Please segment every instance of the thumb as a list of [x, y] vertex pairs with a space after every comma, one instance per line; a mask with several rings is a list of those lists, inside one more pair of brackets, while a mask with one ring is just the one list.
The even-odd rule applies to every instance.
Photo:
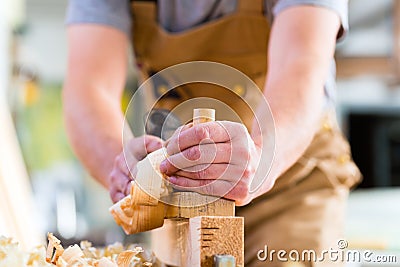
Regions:
[[164, 141], [161, 139], [155, 136], [149, 135], [147, 135], [143, 138], [145, 138], [145, 147], [147, 154], [157, 150], [163, 147], [163, 145]]
[[162, 139], [159, 138], [155, 136], [145, 135], [143, 136], [131, 139], [128, 144], [127, 147], [124, 148], [127, 159], [131, 158], [132, 157], [138, 161], [139, 161], [146, 157], [148, 153], [150, 153], [162, 147], [163, 143]]

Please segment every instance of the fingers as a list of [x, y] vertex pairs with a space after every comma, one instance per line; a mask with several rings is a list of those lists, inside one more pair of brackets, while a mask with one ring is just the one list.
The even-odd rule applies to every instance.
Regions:
[[119, 192], [115, 191], [117, 192], [110, 191], [110, 196], [112, 200], [113, 203], [116, 203], [125, 197], [125, 195], [123, 193]]
[[130, 175], [130, 171], [131, 167], [133, 168], [133, 166], [132, 166], [128, 167], [128, 163], [123, 155], [124, 154], [119, 154], [116, 158], [114, 163], [114, 167], [115, 167], [121, 171], [124, 175], [128, 176]]
[[192, 127], [193, 127], [193, 123], [192, 122], [187, 124], [186, 124], [179, 127], [177, 128], [179, 129], [175, 130], [174, 134], [169, 139], [165, 141], [164, 145], [166, 148], [171, 139], [173, 137], [181, 132], [186, 130]]
[[[160, 171], [170, 176], [170, 183], [177, 188], [209, 195], [226, 197], [234, 200], [238, 203], [244, 203], [249, 194], [248, 187], [254, 174], [254, 164], [248, 164], [258, 158], [254, 144], [245, 126], [238, 123], [222, 121], [224, 122], [209, 122], [194, 126], [186, 125], [177, 130], [174, 134], [165, 144], [169, 157], [160, 164]], [[110, 189], [111, 197], [115, 203], [129, 193], [130, 180], [129, 173], [134, 177], [137, 161], [141, 160], [149, 153], [161, 148], [163, 144], [162, 140], [153, 136], [145, 136], [131, 140], [129, 144], [129, 151], [133, 158], [126, 157], [125, 167], [121, 162], [114, 174], [113, 185]]]
[[190, 147], [197, 145], [202, 142], [203, 143], [220, 143], [227, 142], [231, 139], [225, 127], [219, 122], [208, 122], [188, 128], [183, 131], [182, 130], [175, 133], [170, 139], [166, 146], [168, 155], [172, 155], [184, 150]]
[[249, 201], [249, 186], [245, 182], [239, 181], [235, 183], [231, 181], [219, 179], [217, 180], [194, 180], [189, 178], [181, 177], [171, 177], [171, 181], [172, 185], [175, 189], [189, 191], [187, 190], [202, 194], [215, 196], [219, 197], [223, 197], [227, 199], [235, 200], [237, 206], [241, 206], [247, 204]]
[[131, 179], [118, 168], [114, 168], [110, 175], [110, 196], [114, 204], [120, 200], [127, 195], [129, 188], [131, 180]]
[[[251, 172], [250, 168], [243, 171], [243, 167], [229, 164], [213, 164], [208, 167], [198, 172], [191, 172], [179, 171], [173, 176], [169, 177], [169, 182], [178, 189], [188, 191], [193, 191], [204, 194], [223, 197], [228, 197], [235, 200], [247, 194], [248, 190], [247, 186], [251, 178]], [[235, 194], [230, 193], [231, 191]]]
[[163, 147], [163, 140], [155, 136], [147, 135], [143, 138], [145, 138], [145, 146], [147, 153], [147, 154], [155, 151]]
[[[248, 155], [249, 148], [252, 143], [254, 143], [249, 134], [245, 126], [239, 123], [224, 121], [219, 121], [215, 122], [210, 122], [190, 127], [183, 131], [177, 131], [165, 145], [166, 146], [168, 155], [172, 156], [192, 147], [199, 145], [209, 144], [230, 143], [230, 148], [225, 147], [225, 153], [234, 155], [231, 159], [233, 164], [242, 164], [248, 160], [250, 155]], [[197, 160], [198, 158], [187, 157], [188, 160]], [[195, 156], [197, 155], [196, 151], [192, 151]], [[192, 152], [186, 152], [190, 154]]]
[[160, 171], [169, 176], [180, 170], [188, 171], [188, 169], [198, 165], [204, 165], [206, 166], [212, 164], [228, 163], [234, 165], [243, 166], [242, 170], [246, 167], [252, 156], [254, 157], [256, 153], [254, 151], [250, 146], [250, 143], [244, 142], [238, 142], [236, 141], [232, 143], [219, 143], [213, 144], [207, 143], [194, 146], [188, 148], [179, 153], [170, 156], [160, 164]]
[[113, 202], [117, 202], [130, 193], [131, 182], [135, 177], [137, 172], [136, 165], [138, 161], [146, 157], [148, 153], [150, 153], [158, 149], [162, 148], [164, 142], [159, 138], [154, 136], [146, 135], [130, 140], [127, 147], [124, 149], [124, 153], [122, 153], [115, 158], [114, 166], [109, 178], [110, 182], [110, 196]]
[[225, 180], [234, 183], [238, 182], [242, 176], [244, 172], [240, 166], [233, 165], [229, 164], [214, 164], [210, 165], [200, 165], [189, 168], [187, 171], [178, 170], [173, 176], [177, 177], [181, 177], [200, 180]]
[[186, 190], [190, 189], [190, 191], [196, 192], [202, 194], [214, 196], [224, 197], [228, 196], [229, 192], [235, 187], [230, 181], [222, 180], [195, 180], [183, 177], [171, 177], [171, 182], [173, 182], [173, 187], [179, 190]]
[[168, 175], [172, 175], [174, 173], [179, 170], [189, 171], [189, 168], [196, 166], [203, 165], [206, 167], [210, 164], [230, 163], [231, 157], [231, 145], [228, 143], [223, 143], [211, 144], [208, 143], [190, 147], [182, 152], [168, 157], [167, 160], [163, 161], [160, 166], [160, 171]]

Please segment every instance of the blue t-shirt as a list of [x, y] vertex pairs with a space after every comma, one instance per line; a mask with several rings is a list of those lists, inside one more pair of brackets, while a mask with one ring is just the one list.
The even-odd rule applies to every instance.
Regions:
[[[167, 30], [173, 32], [177, 32], [185, 30], [204, 22], [205, 19], [212, 20], [236, 11], [237, 0], [203, 0], [199, 1], [187, 0], [158, 0], [158, 19], [161, 25]], [[130, 36], [131, 30], [131, 23], [130, 0], [69, 0], [68, 10], [66, 20], [67, 24], [73, 24], [90, 23], [107, 25], [118, 29]], [[309, 5], [325, 7], [334, 11], [339, 15], [342, 25], [341, 37], [344, 32], [348, 30], [348, 0], [264, 0], [266, 15], [270, 20], [280, 12], [291, 6], [302, 5]]]
[[[158, 20], [163, 28], [171, 32], [179, 32], [231, 13], [235, 11], [237, 4], [237, 0], [203, 0], [199, 1], [187, 0], [157, 0]], [[69, 0], [69, 2], [66, 20], [67, 25], [78, 24], [98, 24], [113, 27], [123, 32], [130, 38], [131, 32], [131, 17], [130, 0]], [[341, 29], [338, 35], [338, 39], [342, 38], [348, 30], [348, 0], [264, 0], [265, 15], [271, 22], [277, 14], [290, 7], [300, 5], [309, 5], [323, 7], [331, 10], [337, 13], [341, 21]], [[335, 76], [336, 70], [333, 58], [329, 76], [326, 81], [324, 89], [328, 102], [332, 102], [335, 98]]]

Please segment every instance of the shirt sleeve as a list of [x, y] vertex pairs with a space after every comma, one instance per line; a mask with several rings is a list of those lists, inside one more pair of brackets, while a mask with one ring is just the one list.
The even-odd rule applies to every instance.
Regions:
[[123, 32], [129, 36], [131, 35], [131, 23], [130, 0], [69, 0], [66, 18], [66, 25], [79, 24], [98, 24], [113, 27]]
[[348, 0], [279, 0], [276, 4], [273, 9], [274, 17], [286, 8], [298, 5], [309, 5], [325, 7], [334, 11], [338, 14], [341, 21], [341, 28], [338, 33], [337, 39], [340, 40], [344, 38], [349, 29], [348, 14]]

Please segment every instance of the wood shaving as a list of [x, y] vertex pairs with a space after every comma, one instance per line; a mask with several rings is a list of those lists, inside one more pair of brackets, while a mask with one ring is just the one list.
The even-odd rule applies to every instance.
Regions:
[[125, 247], [120, 243], [116, 243], [103, 248], [93, 248], [91, 243], [87, 241], [82, 241], [79, 246], [76, 244], [64, 249], [60, 241], [52, 233], [48, 233], [48, 246], [38, 246], [29, 252], [24, 252], [19, 248], [18, 243], [9, 238], [0, 237], [0, 267], [91, 267], [137, 267], [141, 266], [152, 267], [158, 267], [162, 265], [151, 252], [144, 250], [141, 246], [131, 245]]
[[[116, 223], [122, 227], [126, 234], [138, 233], [138, 228], [145, 231], [153, 229], [156, 227], [142, 229], [140, 224], [144, 221], [152, 220], [153, 218], [147, 218], [150, 214], [144, 214], [141, 210], [140, 206], [157, 206], [159, 203], [159, 199], [166, 197], [171, 194], [172, 190], [171, 186], [168, 185], [167, 180], [168, 177], [160, 171], [160, 163], [167, 158], [166, 148], [164, 147], [149, 154], [142, 160], [137, 163], [137, 173], [134, 181], [131, 182], [131, 189], [130, 194], [126, 196], [112, 206], [109, 210]], [[158, 217], [162, 216], [162, 218], [156, 218], [162, 221], [163, 215], [158, 213]], [[161, 227], [162, 225], [157, 225], [157, 227]]]

